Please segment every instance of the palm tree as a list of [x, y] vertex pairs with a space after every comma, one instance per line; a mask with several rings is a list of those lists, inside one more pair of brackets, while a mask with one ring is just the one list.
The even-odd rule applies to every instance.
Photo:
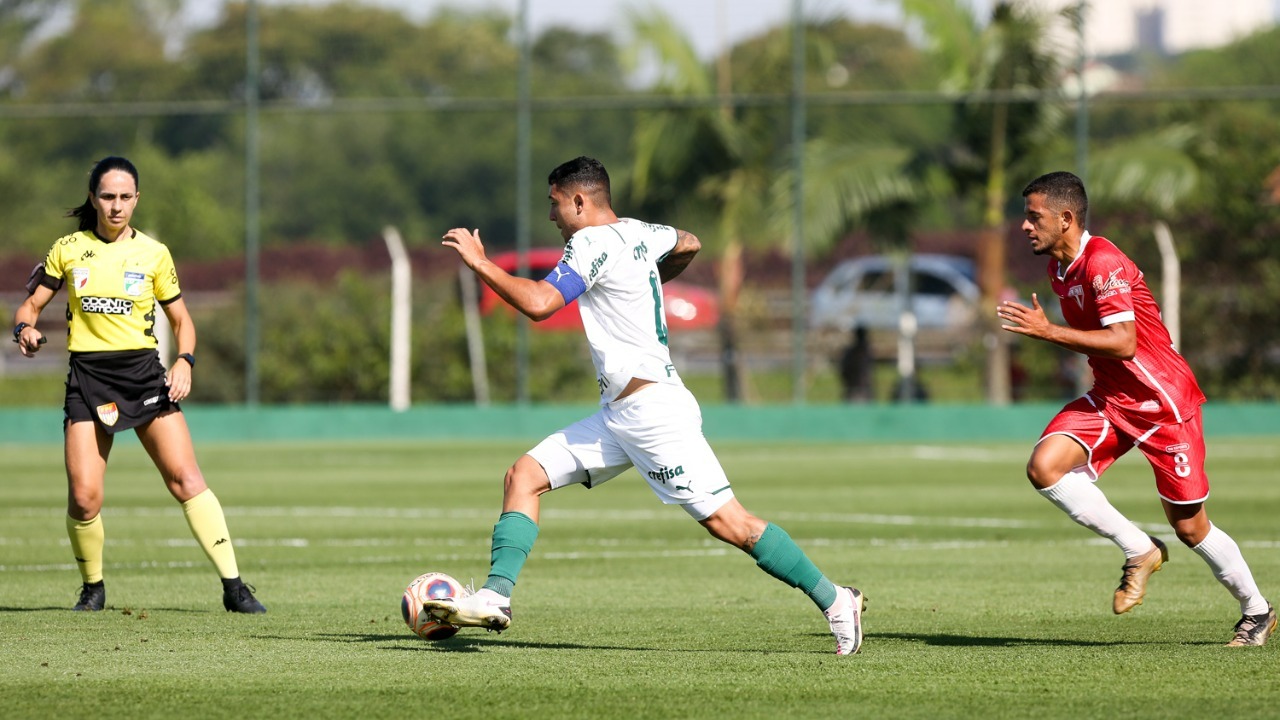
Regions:
[[659, 73], [654, 89], [675, 99], [693, 101], [684, 110], [662, 110], [647, 114], [638, 124], [633, 137], [634, 155], [630, 185], [633, 201], [642, 206], [670, 208], [695, 226], [717, 228], [713, 238], [701, 233], [708, 246], [719, 255], [721, 357], [726, 401], [735, 402], [743, 398], [736, 320], [742, 279], [743, 215], [751, 209], [737, 200], [752, 186], [759, 188], [764, 175], [756, 176], [770, 161], [752, 155], [763, 149], [752, 146], [747, 133], [728, 104], [707, 103], [719, 95], [715, 72], [706, 67], [672, 20], [658, 10], [633, 10], [629, 21], [637, 42], [632, 48], [632, 64], [655, 62]]
[[[953, 167], [958, 187], [981, 194], [981, 229], [977, 256], [983, 307], [993, 308], [1005, 290], [1006, 263], [1003, 233], [1011, 159], [1032, 155], [1038, 140], [1043, 140], [1065, 115], [1063, 105], [1040, 92], [1058, 87], [1060, 63], [1046, 41], [1053, 17], [1028, 8], [1026, 4], [997, 3], [987, 26], [981, 27], [965, 4], [955, 0], [904, 0], [904, 12], [922, 21], [926, 33], [934, 42], [934, 50], [947, 69], [944, 89], [972, 94], [988, 94], [990, 99], [967, 100], [957, 106], [957, 130], [966, 147], [954, 155], [971, 159], [968, 164]], [[985, 375], [989, 403], [1006, 405], [1011, 399], [1009, 348], [993, 312], [985, 313], [988, 354]], [[1017, 94], [1027, 91], [1036, 92], [1032, 99], [1022, 100]]]
[[[732, 107], [727, 98], [726, 62], [706, 66], [673, 22], [659, 11], [650, 9], [630, 15], [631, 27], [636, 40], [632, 58], [657, 64], [656, 90], [672, 98], [687, 101], [686, 107], [652, 111], [637, 124], [630, 189], [636, 205], [674, 209], [677, 215], [716, 229], [714, 235], [702, 238], [719, 259], [722, 361], [726, 400], [733, 402], [743, 399], [737, 321], [743, 276], [743, 254], [745, 246], [767, 246], [791, 234], [787, 222], [793, 206], [788, 128], [765, 112]], [[880, 145], [833, 144], [824, 139], [810, 139], [802, 150], [806, 175], [807, 247], [826, 249], [847, 231], [853, 220], [883, 206], [915, 198], [915, 186], [903, 172], [910, 155], [901, 150]], [[790, 52], [790, 35], [779, 31], [762, 39], [760, 72], [786, 79]], [[807, 36], [806, 53], [821, 62], [831, 54], [820, 37]]]
[[1188, 150], [1197, 137], [1196, 128], [1180, 124], [1167, 127], [1157, 132], [1128, 138], [1093, 154], [1088, 165], [1089, 186], [1088, 191], [1092, 203], [1102, 202], [1111, 205], [1139, 206], [1151, 210], [1155, 217], [1152, 230], [1161, 254], [1163, 291], [1161, 302], [1162, 318], [1169, 330], [1175, 347], [1180, 345], [1179, 266], [1171, 229], [1165, 219], [1174, 213], [1179, 202], [1193, 194], [1200, 181], [1200, 171]]

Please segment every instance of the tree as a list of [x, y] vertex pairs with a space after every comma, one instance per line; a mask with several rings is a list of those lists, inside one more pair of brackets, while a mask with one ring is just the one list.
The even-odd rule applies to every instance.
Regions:
[[[947, 72], [947, 89], [993, 93], [993, 99], [970, 100], [956, 105], [956, 129], [963, 145], [952, 157], [963, 159], [952, 167], [959, 189], [981, 195], [981, 231], [978, 250], [979, 282], [983, 294], [982, 307], [993, 308], [1004, 293], [1007, 281], [1003, 231], [1009, 194], [1008, 171], [1014, 159], [1036, 157], [1036, 148], [1057, 125], [1063, 113], [1056, 102], [1041, 99], [1015, 102], [1014, 97], [1020, 90], [1041, 91], [1058, 87], [1060, 63], [1047, 44], [1050, 17], [1028, 8], [1026, 4], [997, 3], [986, 26], [982, 28], [965, 5], [955, 0], [904, 0], [905, 11], [922, 22]], [[1010, 361], [1006, 339], [993, 312], [985, 313], [987, 357], [985, 372], [988, 402], [1005, 405], [1011, 400]]]
[[[655, 10], [632, 14], [630, 22], [637, 43], [631, 53], [657, 65], [656, 92], [690, 102], [686, 108], [656, 110], [642, 116], [633, 135], [634, 159], [630, 178], [632, 198], [638, 205], [714, 231], [697, 233], [719, 259], [722, 359], [726, 401], [743, 400], [742, 374], [739, 364], [739, 300], [745, 273], [743, 258], [745, 247], [775, 247], [791, 233], [787, 223], [792, 205], [790, 154], [799, 151], [821, 180], [809, 184], [804, 203], [819, 216], [817, 229], [798, 241], [827, 249], [855, 219], [879, 207], [911, 197], [913, 187], [902, 171], [908, 154], [893, 149], [821, 139], [808, 139], [804, 148], [792, 148], [786, 107], [734, 107], [726, 94], [733, 85], [747, 92], [772, 93], [791, 84], [791, 34], [782, 28], [734, 48], [730, 62], [705, 66], [670, 19]], [[819, 68], [817, 83], [836, 57], [827, 32], [838, 23], [815, 22], [806, 34], [806, 68]]]
[[[1231, 102], [1192, 100], [1167, 105], [1162, 120], [1195, 127], [1195, 136], [1186, 149], [1200, 173], [1196, 190], [1176, 205], [1173, 224], [1179, 236], [1179, 253], [1190, 272], [1195, 291], [1186, 293], [1183, 351], [1195, 367], [1206, 392], [1214, 399], [1260, 400], [1280, 398], [1280, 365], [1275, 359], [1280, 348], [1275, 339], [1275, 307], [1280, 301], [1280, 262], [1272, 241], [1280, 231], [1280, 207], [1276, 203], [1274, 179], [1280, 176], [1280, 130], [1274, 121], [1280, 106], [1274, 99], [1260, 98]], [[1194, 51], [1176, 59], [1152, 78], [1152, 85], [1163, 88], [1203, 87], [1220, 85], [1273, 86], [1280, 82], [1280, 28], [1270, 28], [1221, 48]]]
[[[1153, 222], [1166, 220], [1177, 240], [1177, 255], [1186, 271], [1188, 291], [1182, 294], [1180, 351], [1187, 357], [1210, 398], [1250, 400], [1280, 398], [1280, 364], [1275, 363], [1274, 306], [1280, 302], [1280, 267], [1271, 240], [1280, 229], [1280, 215], [1267, 183], [1280, 167], [1280, 130], [1273, 119], [1280, 107], [1266, 96], [1249, 99], [1246, 91], [1242, 100], [1177, 100], [1139, 105], [1130, 102], [1099, 109], [1105, 124], [1093, 124], [1107, 135], [1107, 145], [1090, 164], [1090, 199], [1107, 213], [1108, 232], [1132, 239], [1132, 253], [1141, 267], [1158, 267], [1154, 244], [1145, 241]], [[1193, 51], [1152, 66], [1144, 78], [1152, 88], [1175, 93], [1191, 88], [1275, 86], [1280, 80], [1280, 29], [1270, 28], [1223, 47]], [[1167, 317], [1176, 308], [1163, 308]]]
[[[323, 240], [332, 244], [377, 237], [383, 225], [394, 220], [408, 239], [437, 237], [446, 227], [483, 224], [495, 248], [514, 242], [516, 201], [542, 204], [543, 187], [536, 197], [515, 199], [515, 131], [509, 99], [514, 97], [518, 54], [511, 42], [512, 18], [498, 11], [442, 10], [417, 25], [398, 12], [338, 3], [321, 5], [268, 5], [261, 7], [264, 231], [269, 243]], [[552, 27], [534, 42], [534, 79], [540, 94], [616, 92], [622, 81], [616, 50], [605, 36]], [[244, 70], [244, 3], [231, 4], [219, 25], [191, 38], [192, 76], [206, 78], [207, 92], [226, 99], [240, 96]], [[535, 122], [534, 153], [548, 167], [562, 160], [554, 137], [573, 137], [607, 151], [623, 144], [609, 127], [582, 113], [549, 113]]]
[[12, 64], [20, 57], [26, 43], [33, 33], [38, 28], [60, 9], [61, 3], [42, 0], [0, 0], [0, 71], [4, 71], [0, 76], [0, 90], [11, 91], [15, 85], [13, 76], [3, 77], [13, 70]]

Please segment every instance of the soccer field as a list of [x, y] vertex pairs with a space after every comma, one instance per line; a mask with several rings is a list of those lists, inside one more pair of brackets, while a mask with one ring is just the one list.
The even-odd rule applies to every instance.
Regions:
[[[217, 577], [137, 442], [120, 441], [109, 469], [105, 509], [107, 612], [71, 613], [79, 583], [63, 525], [65, 485], [59, 445], [0, 446], [4, 498], [0, 508], [0, 715], [6, 718], [397, 718], [419, 716], [458, 718], [1211, 717], [1275, 717], [1280, 687], [1272, 682], [1279, 648], [1224, 648], [1240, 610], [1198, 557], [1175, 540], [1163, 519], [1148, 467], [1136, 454], [1113, 467], [1102, 484], [1115, 506], [1170, 544], [1171, 560], [1153, 579], [1144, 605], [1119, 618], [1109, 611], [1122, 557], [1033, 492], [1023, 475], [1028, 445], [714, 443], [739, 497], [751, 511], [783, 526], [834, 581], [859, 586], [868, 597], [865, 644], [860, 655], [838, 659], [824, 619], [803, 595], [762, 574], [747, 555], [714, 541], [679, 509], [661, 506], [633, 471], [591, 491], [573, 487], [544, 496], [541, 534], [516, 588], [513, 627], [500, 635], [469, 628], [441, 644], [415, 638], [400, 619], [399, 595], [411, 578], [431, 569], [483, 584], [504, 470], [528, 443], [436, 442], [203, 444], [201, 466], [226, 510], [242, 573], [270, 610], [266, 616], [235, 616], [222, 611]], [[1210, 440], [1211, 517], [1240, 543], [1263, 591], [1280, 600], [1280, 485], [1274, 481], [1280, 442]]]

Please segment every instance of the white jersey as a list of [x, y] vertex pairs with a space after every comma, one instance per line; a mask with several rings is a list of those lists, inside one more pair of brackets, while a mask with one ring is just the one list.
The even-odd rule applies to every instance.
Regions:
[[[602, 404], [612, 401], [633, 377], [674, 385], [683, 385], [672, 363], [667, 341], [667, 328], [661, 278], [656, 264], [675, 247], [677, 236], [675, 228], [624, 218], [613, 224], [584, 228], [568, 239], [561, 261], [547, 278], [571, 301], [575, 293], [597, 375]], [[580, 283], [563, 276], [570, 272], [577, 275]]]

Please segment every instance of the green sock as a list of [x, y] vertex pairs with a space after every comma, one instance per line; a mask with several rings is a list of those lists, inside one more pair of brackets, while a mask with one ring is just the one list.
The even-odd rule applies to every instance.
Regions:
[[491, 555], [491, 569], [484, 587], [494, 591], [506, 597], [510, 597], [519, 574], [532, 548], [538, 534], [538, 526], [528, 515], [513, 511], [501, 514], [493, 532]]
[[765, 572], [789, 585], [801, 589], [822, 611], [830, 608], [837, 598], [836, 586], [823, 575], [788, 534], [780, 527], [770, 523], [751, 550], [751, 555]]

